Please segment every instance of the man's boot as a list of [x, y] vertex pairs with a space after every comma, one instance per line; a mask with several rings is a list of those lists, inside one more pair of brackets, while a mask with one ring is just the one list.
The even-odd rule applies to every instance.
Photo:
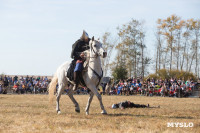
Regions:
[[74, 72], [74, 79], [75, 85], [74, 83], [73, 91], [77, 90], [79, 82], [79, 78], [78, 75], [79, 77], [78, 72]]

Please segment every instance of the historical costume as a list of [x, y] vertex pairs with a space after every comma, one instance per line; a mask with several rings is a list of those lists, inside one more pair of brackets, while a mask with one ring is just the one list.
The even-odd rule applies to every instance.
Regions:
[[75, 84], [73, 90], [76, 90], [78, 86], [80, 77], [82, 73], [83, 68], [83, 64], [85, 60], [84, 57], [84, 53], [83, 53], [84, 51], [89, 49], [90, 47], [89, 48], [89, 43], [90, 39], [88, 34], [84, 31], [83, 32], [83, 33], [80, 39], [77, 40], [72, 46], [71, 58], [74, 59], [72, 62], [76, 62], [76, 65], [74, 71], [74, 80]]

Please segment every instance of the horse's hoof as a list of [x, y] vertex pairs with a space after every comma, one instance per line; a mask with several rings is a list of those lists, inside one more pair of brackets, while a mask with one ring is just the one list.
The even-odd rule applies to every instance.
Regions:
[[60, 113], [61, 115], [61, 111], [57, 111], [58, 116]]
[[105, 110], [101, 112], [101, 114], [106, 115], [107, 113]]
[[86, 112], [86, 115], [89, 115], [89, 112]]
[[74, 110], [78, 113], [80, 113], [80, 110]]

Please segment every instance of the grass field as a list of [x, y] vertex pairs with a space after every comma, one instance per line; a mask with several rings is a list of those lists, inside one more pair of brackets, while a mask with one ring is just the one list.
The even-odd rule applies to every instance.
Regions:
[[[179, 98], [158, 97], [124, 96], [102, 96], [104, 105], [109, 115], [102, 115], [100, 109], [99, 102], [95, 96], [93, 100], [90, 109], [90, 115], [86, 117], [84, 110], [88, 99], [88, 95], [76, 95], [75, 97], [80, 105], [81, 113], [76, 113], [74, 110], [74, 106], [70, 100], [67, 95], [62, 95], [60, 105], [62, 114], [58, 115], [56, 114], [55, 103], [53, 105], [49, 105], [48, 99], [48, 95], [0, 95], [0, 133], [32, 132], [45, 132], [43, 133], [52, 132], [83, 132], [87, 133], [100, 132], [98, 133], [107, 132], [130, 132], [128, 133], [137, 132], [167, 132], [194, 132], [200, 132], [200, 98], [185, 98], [177, 99]], [[111, 109], [107, 107], [112, 104], [124, 100], [129, 100], [135, 103], [142, 104], [148, 104], [155, 106], [160, 105], [160, 108], [135, 108], [122, 110], [120, 109]], [[195, 125], [192, 127], [167, 127], [167, 122], [184, 122], [188, 123], [191, 122]]]

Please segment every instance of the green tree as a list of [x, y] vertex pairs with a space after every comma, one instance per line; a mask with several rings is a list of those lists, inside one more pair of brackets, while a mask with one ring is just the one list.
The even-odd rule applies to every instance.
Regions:
[[122, 79], [122, 80], [127, 78], [127, 71], [125, 67], [121, 66], [118, 66], [113, 70], [112, 75], [114, 78], [114, 80], [118, 80]]

